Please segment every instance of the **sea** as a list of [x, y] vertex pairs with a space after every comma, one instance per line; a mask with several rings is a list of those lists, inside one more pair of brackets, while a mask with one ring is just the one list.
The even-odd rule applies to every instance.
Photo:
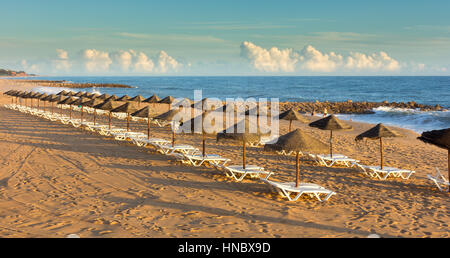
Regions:
[[[315, 76], [311, 77], [299, 76], [163, 76], [94, 76], [79, 76], [75, 77], [69, 76], [61, 77], [36, 77], [32, 79], [47, 80], [64, 80], [77, 83], [114, 83], [130, 85], [134, 88], [96, 88], [76, 89], [82, 91], [115, 94], [119, 97], [126, 94], [132, 97], [139, 94], [145, 97], [155, 94], [162, 98], [169, 95], [178, 98], [194, 98], [194, 90], [202, 90], [202, 97], [225, 99], [230, 98], [277, 98], [281, 101], [307, 102], [314, 101], [340, 101], [399, 102], [405, 102], [414, 101], [420, 104], [433, 105], [438, 104], [446, 109], [450, 109], [450, 76], [364, 76], [360, 77], [348, 76]], [[341, 119], [372, 123], [382, 123], [412, 130], [418, 133], [426, 131], [446, 128], [450, 128], [450, 111], [423, 111], [412, 109], [407, 109], [380, 107], [373, 110], [375, 114], [337, 114]], [[36, 87], [35, 91], [50, 93], [57, 93], [64, 88]]]

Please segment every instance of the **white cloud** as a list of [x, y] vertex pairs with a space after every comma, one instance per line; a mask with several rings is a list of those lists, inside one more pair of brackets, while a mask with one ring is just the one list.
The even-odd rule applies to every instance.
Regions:
[[300, 67], [305, 70], [323, 72], [330, 72], [335, 71], [337, 67], [342, 65], [343, 57], [340, 55], [334, 53], [333, 51], [328, 54], [322, 53], [310, 45], [306, 46], [301, 52], [300, 59], [300, 63], [301, 63]]
[[260, 71], [271, 72], [293, 72], [297, 63], [299, 60], [299, 55], [291, 49], [287, 49], [281, 50], [273, 46], [271, 49], [265, 49], [250, 42], [245, 41], [241, 45], [241, 56], [249, 60], [253, 67]]
[[137, 72], [152, 72], [154, 68], [154, 62], [150, 59], [149, 59], [145, 53], [141, 52], [136, 56], [136, 61], [134, 65], [134, 70]]
[[357, 71], [367, 71], [371, 72], [382, 71], [386, 71], [390, 72], [399, 70], [401, 66], [399, 62], [384, 52], [375, 53], [368, 55], [357, 52], [352, 52], [346, 57], [340, 54], [334, 52], [324, 53], [310, 45], [306, 46], [298, 53], [292, 49], [280, 49], [276, 47], [266, 49], [249, 42], [243, 42], [241, 45], [241, 56], [247, 59], [254, 68], [259, 71], [270, 72], [291, 72], [300, 71], [323, 72], [327, 73], [337, 71], [344, 71], [348, 72]]
[[165, 51], [161, 51], [158, 56], [157, 59], [157, 68], [158, 72], [163, 73], [165, 73], [169, 71], [176, 71], [181, 65], [179, 62], [172, 57], [168, 55]]
[[108, 71], [110, 66], [112, 63], [112, 61], [109, 55], [109, 53], [101, 51], [94, 49], [87, 49], [83, 51], [82, 52], [82, 57], [84, 61], [84, 68], [85, 68], [87, 72], [103, 72]]
[[70, 61], [69, 62], [69, 57], [68, 52], [62, 49], [56, 49], [57, 55], [58, 58], [56, 60], [52, 60], [52, 65], [54, 72], [64, 71], [65, 72], [69, 72], [72, 65]]

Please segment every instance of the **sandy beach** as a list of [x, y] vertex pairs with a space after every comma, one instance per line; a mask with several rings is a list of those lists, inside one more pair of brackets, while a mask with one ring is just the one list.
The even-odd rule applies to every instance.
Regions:
[[[409, 180], [391, 179], [383, 181], [370, 178], [352, 168], [340, 167], [321, 167], [306, 157], [301, 158], [302, 181], [319, 184], [338, 193], [322, 204], [316, 200], [306, 197], [292, 203], [271, 192], [267, 186], [257, 180], [246, 179], [241, 182], [235, 182], [213, 168], [203, 167], [197, 168], [183, 165], [168, 157], [157, 153], [151, 148], [142, 148], [68, 126], [4, 108], [11, 100], [6, 96], [0, 96], [0, 237], [64, 237], [70, 234], [77, 234], [82, 237], [324, 237], [366, 237], [373, 232], [383, 237], [449, 237], [450, 209], [449, 194], [437, 190], [425, 176], [435, 172], [434, 166], [447, 175], [447, 151], [417, 140], [417, 134], [409, 130], [394, 128], [405, 137], [384, 140], [385, 165], [417, 171]], [[334, 133], [334, 151], [359, 160], [362, 164], [379, 165], [379, 146], [377, 141], [354, 142], [354, 137], [374, 125], [349, 121], [355, 130]], [[258, 165], [276, 173], [270, 178], [280, 181], [295, 181], [295, 157], [281, 156], [263, 151], [262, 147], [249, 147], [247, 153], [248, 164]], [[216, 138], [207, 138], [207, 152], [232, 159], [229, 164], [241, 164], [241, 145], [226, 141], [216, 142]], [[292, 127], [301, 129], [323, 142], [328, 143], [329, 132], [316, 129], [294, 121]], [[177, 135], [177, 142], [201, 148], [201, 136]], [[11, 89], [30, 90], [28, 86], [0, 80], [0, 93]], [[152, 127], [151, 132], [154, 137], [170, 139], [169, 128]], [[131, 130], [146, 132], [146, 124], [133, 122]], [[289, 121], [280, 121], [280, 134], [288, 133]], [[125, 127], [125, 121], [114, 120], [114, 124]], [[157, 111], [161, 113], [168, 108], [158, 104]]]

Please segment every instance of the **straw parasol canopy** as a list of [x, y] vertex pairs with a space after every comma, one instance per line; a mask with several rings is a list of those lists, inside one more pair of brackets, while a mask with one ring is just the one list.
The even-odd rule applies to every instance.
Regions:
[[104, 100], [106, 101], [110, 101], [110, 100], [114, 101], [118, 101], [119, 98], [115, 95], [114, 94], [112, 95], [106, 99]]
[[139, 110], [138, 110], [131, 114], [131, 116], [145, 118], [147, 118], [147, 124], [148, 128], [147, 133], [148, 139], [150, 139], [150, 119], [153, 115], [153, 113], [151, 111], [149, 106], [147, 106], [143, 108]]
[[329, 130], [330, 132], [330, 155], [332, 158], [333, 154], [332, 142], [333, 136], [333, 131], [350, 130], [354, 129], [353, 128], [352, 126], [346, 124], [340, 120], [334, 115], [331, 115], [313, 122], [309, 124], [310, 127], [314, 127], [323, 130]]
[[289, 128], [289, 132], [291, 131], [292, 121], [299, 121], [302, 123], [308, 123], [309, 121], [307, 118], [303, 116], [299, 113], [293, 109], [290, 109], [284, 112], [279, 115], [279, 119], [284, 120], [288, 120], [290, 121]]
[[123, 113], [127, 113], [127, 131], [129, 131], [130, 121], [130, 114], [136, 112], [138, 109], [136, 102], [134, 102], [130, 101], [116, 108], [111, 110], [111, 112]]
[[[69, 116], [71, 120], [72, 116], [72, 103], [78, 99], [76, 98], [71, 96], [69, 97], [65, 98], [67, 99], [62, 100], [56, 104], [61, 104], [70, 105], [70, 109]], [[61, 114], [62, 112], [62, 106], [61, 108]]]
[[107, 111], [109, 111], [109, 116], [108, 114], [109, 120], [109, 130], [111, 130], [111, 110], [112, 110], [124, 104], [122, 103], [124, 102], [120, 102], [112, 100], [107, 100], [109, 101], [104, 101], [104, 102], [97, 105], [92, 108], [97, 109], [99, 109]]
[[109, 98], [111, 96], [109, 94], [105, 93], [101, 95], [96, 98], [101, 99], [105, 100]]
[[172, 104], [174, 102], [174, 98], [172, 96], [168, 96], [163, 99], [159, 101], [159, 103], [168, 104]]
[[450, 181], [450, 128], [446, 128], [448, 129], [436, 130], [435, 130], [424, 132], [422, 134], [418, 139], [426, 143], [431, 144], [432, 144], [441, 148], [448, 150], [448, 178]]
[[49, 94], [44, 93], [40, 95], [42, 96], [39, 97], [40, 100], [44, 100], [45, 101], [44, 99], [49, 96], [47, 95]]
[[299, 185], [300, 176], [299, 169], [299, 157], [301, 152], [316, 153], [321, 153], [327, 150], [328, 146], [320, 141], [307, 134], [299, 129], [297, 129], [279, 137], [277, 142], [273, 144], [265, 144], [264, 149], [266, 151], [279, 151], [284, 150], [289, 152], [293, 150], [296, 154], [296, 187], [300, 186]]
[[84, 95], [85, 93], [80, 91], [76, 93], [72, 96], [76, 97], [80, 97]]
[[89, 102], [90, 101], [92, 100], [90, 99], [85, 97], [81, 97], [77, 99], [71, 103], [68, 104], [72, 105], [81, 106], [81, 123], [83, 123], [83, 116], [85, 103]]
[[57, 95], [59, 96], [62, 95], [64, 96], [67, 95], [69, 92], [65, 90], [63, 90], [56, 94]]
[[142, 95], [138, 95], [134, 97], [129, 99], [131, 101], [139, 102], [139, 103], [144, 101], [145, 99]]
[[[172, 109], [168, 111], [153, 118], [159, 120], [174, 122], [174, 119], [178, 116], [181, 111], [180, 109]], [[172, 122], [172, 146], [174, 146], [175, 142], [175, 126]], [[180, 122], [183, 122], [183, 118], [182, 117]]]
[[[206, 135], [212, 136], [216, 136], [218, 132], [222, 132], [224, 130], [223, 125], [223, 121], [220, 129], [218, 126], [220, 124], [216, 124], [217, 119], [223, 119], [223, 115], [217, 112], [211, 111], [206, 111], [200, 115], [186, 122], [181, 124], [181, 126], [186, 127], [190, 134], [202, 134], [202, 155], [205, 156], [206, 154]], [[196, 128], [196, 122], [200, 123], [201, 128]]]
[[94, 108], [94, 112], [93, 117], [94, 115], [93, 122], [95, 126], [96, 124], [96, 108], [95, 110], [94, 106], [101, 104], [105, 102], [104, 100], [97, 98], [93, 98], [95, 99], [91, 99], [88, 101], [83, 103], [83, 106]]
[[217, 134], [217, 141], [222, 139], [226, 139], [238, 141], [241, 141], [243, 145], [243, 170], [246, 166], [246, 143], [251, 142], [260, 141], [262, 136], [266, 136], [270, 135], [269, 128], [261, 128], [258, 124], [260, 123], [256, 123], [250, 122], [249, 118], [245, 118], [237, 123], [231, 127]]
[[355, 138], [356, 142], [364, 139], [365, 138], [376, 140], [379, 139], [380, 141], [380, 153], [381, 159], [380, 164], [380, 168], [383, 169], [383, 151], [382, 138], [400, 137], [401, 135], [380, 123], [374, 127], [362, 133]]
[[162, 100], [155, 94], [152, 95], [152, 96], [148, 98], [143, 101], [145, 103], [158, 103]]
[[77, 98], [70, 96], [71, 97], [67, 97], [63, 99], [56, 103], [58, 104], [62, 104], [71, 105], [71, 103], [77, 100]]
[[117, 99], [117, 101], [126, 101], [130, 100], [130, 96], [126, 95], [123, 95], [123, 96]]

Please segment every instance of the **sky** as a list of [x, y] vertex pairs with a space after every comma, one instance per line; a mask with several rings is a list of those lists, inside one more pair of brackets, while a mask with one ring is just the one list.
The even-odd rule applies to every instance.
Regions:
[[0, 44], [0, 68], [16, 69], [43, 75], [288, 75], [450, 75], [450, 0], [422, 1], [416, 0], [404, 1], [292, 1], [288, 0], [206, 1], [201, 0], [181, 1], [168, 0], [162, 1], [103, 1], [54, 1], [46, 0], [36, 1], [22, 0], [17, 2], [0, 0], [1, 15]]

